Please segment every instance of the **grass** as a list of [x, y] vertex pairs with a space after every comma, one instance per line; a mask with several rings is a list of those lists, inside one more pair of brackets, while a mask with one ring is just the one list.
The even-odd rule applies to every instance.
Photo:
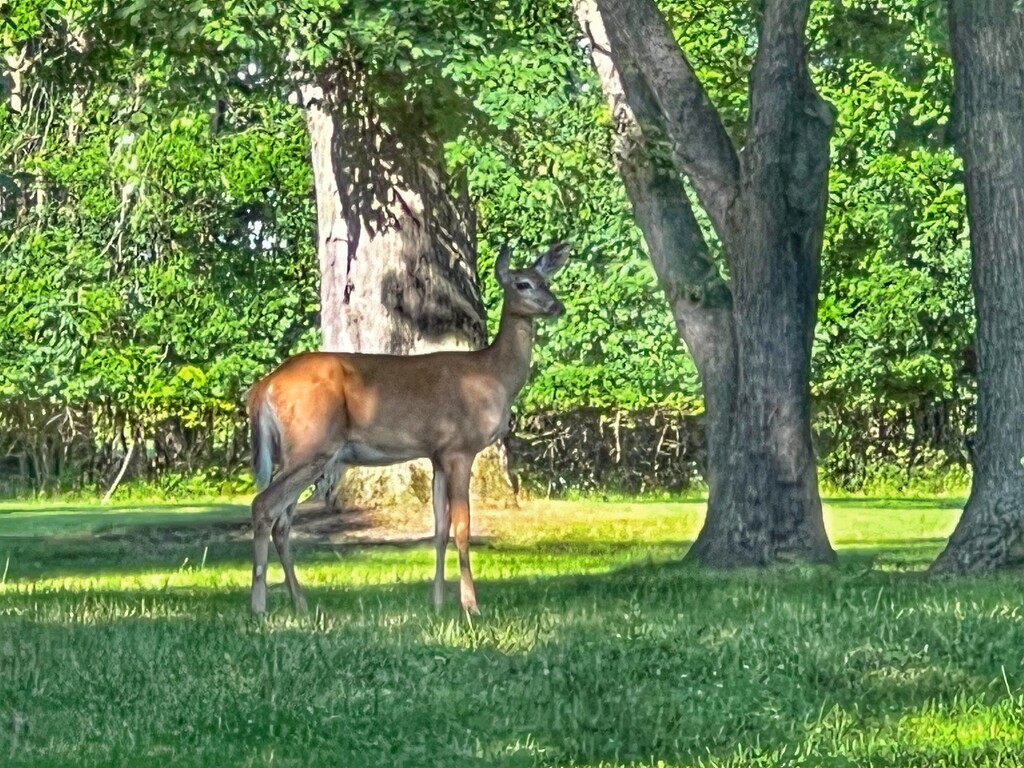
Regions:
[[[590, 766], [1016, 766], [1024, 749], [1024, 613], [1018, 576], [941, 580], [922, 573], [955, 523], [959, 500], [842, 500], [828, 505], [828, 529], [842, 556], [838, 568], [784, 567], [765, 572], [709, 573], [677, 563], [702, 522], [700, 503], [534, 502], [517, 511], [482, 513], [474, 563], [484, 615], [469, 622], [453, 606], [437, 615], [428, 605], [432, 552], [416, 539], [353, 546], [342, 536], [308, 536], [297, 543], [299, 568], [315, 608], [306, 618], [292, 616], [283, 591], [272, 591], [269, 617], [258, 621], [247, 615], [248, 548], [244, 505], [110, 507], [0, 504], [0, 648], [0, 766]], [[411, 528], [428, 529], [426, 516]]]

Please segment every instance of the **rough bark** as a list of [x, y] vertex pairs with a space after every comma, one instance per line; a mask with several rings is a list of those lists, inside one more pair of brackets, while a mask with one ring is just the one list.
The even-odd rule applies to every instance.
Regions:
[[[459, 190], [445, 172], [442, 153], [412, 114], [392, 127], [383, 125], [358, 93], [358, 84], [340, 79], [328, 86], [305, 85], [300, 92], [307, 114], [316, 197], [321, 293], [322, 349], [333, 351], [397, 354], [420, 354], [437, 350], [478, 348], [486, 342], [485, 312], [476, 274], [475, 217], [466, 190]], [[420, 504], [429, 501], [432, 469], [427, 460], [392, 467], [351, 469], [345, 474], [345, 501], [358, 506]], [[479, 456], [474, 469], [474, 492], [480, 498], [508, 500], [512, 494], [505, 479], [503, 451], [490, 450]]]
[[415, 122], [388, 129], [339, 86], [337, 90], [305, 88], [318, 217], [318, 249], [321, 271], [321, 319], [324, 349], [397, 354], [420, 353], [441, 349], [478, 347], [485, 341], [485, 315], [476, 275], [475, 221], [469, 199], [447, 179], [440, 150], [419, 134]]
[[[652, 145], [664, 146], [666, 137], [663, 114], [635, 63], [624, 54], [617, 56], [618, 67], [609, 54], [610, 46], [602, 18], [593, 0], [576, 3], [576, 17], [589, 39], [593, 62], [610, 107], [615, 127], [615, 159], [660, 284], [669, 303], [678, 332], [693, 357], [700, 377], [705, 405], [705, 428], [708, 456], [706, 479], [713, 493], [722, 485], [714, 476], [724, 464], [727, 453], [736, 369], [732, 322], [732, 296], [703, 236], [684, 186], [666, 154], [651, 150]], [[626, 81], [632, 98], [626, 98]]]
[[[628, 66], [619, 68], [620, 74], [636, 69], [636, 75], [627, 75], [631, 82], [646, 82], [649, 88], [647, 97], [658, 112], [676, 164], [687, 169], [687, 176], [720, 237], [728, 235], [727, 212], [737, 193], [740, 169], [738, 156], [717, 112], [653, 0], [640, 2], [629, 0], [619, 3], [608, 0], [598, 0], [599, 15], [604, 19], [611, 60], [616, 61], [621, 55]], [[640, 117], [653, 117], [648, 109], [642, 109]], [[627, 98], [633, 103], [632, 93], [627, 91]]]
[[[824, 530], [810, 430], [810, 357], [819, 281], [818, 269], [827, 196], [828, 145], [833, 115], [812, 84], [805, 63], [804, 29], [808, 0], [768, 0], [752, 78], [749, 140], [741, 156], [734, 147], [700, 83], [652, 0], [585, 0], [577, 4], [577, 16], [594, 43], [595, 64], [616, 118], [619, 167], [679, 330], [698, 366], [705, 398], [709, 439], [709, 497], [707, 521], [688, 556], [717, 566], [760, 565], [791, 556], [817, 562], [831, 562], [835, 557]], [[724, 246], [731, 281], [726, 282], [712, 260], [685, 193], [684, 178], [690, 182]], [[602, 19], [607, 38], [599, 39]]]
[[951, 0], [949, 6], [954, 67], [954, 117], [957, 148], [964, 161], [972, 258], [972, 279], [977, 315], [975, 342], [978, 381], [977, 430], [972, 458], [974, 472], [970, 497], [948, 545], [933, 565], [935, 571], [980, 572], [1006, 565], [1015, 558], [1024, 530], [1024, 290], [1024, 98], [1024, 14], [1015, 0]]

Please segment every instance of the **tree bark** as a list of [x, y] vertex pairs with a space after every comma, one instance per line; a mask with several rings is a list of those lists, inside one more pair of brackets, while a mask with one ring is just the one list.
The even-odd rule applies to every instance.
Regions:
[[956, 143], [964, 162], [972, 255], [972, 279], [977, 315], [975, 342], [978, 381], [977, 428], [972, 459], [974, 473], [970, 496], [953, 535], [931, 569], [941, 572], [983, 572], [1008, 564], [1016, 555], [1024, 527], [1024, 295], [1024, 101], [1024, 14], [1015, 0], [950, 0], [949, 9], [954, 70], [954, 120]]
[[[752, 78], [749, 138], [741, 159], [693, 70], [652, 0], [581, 0], [576, 15], [591, 38], [596, 69], [615, 116], [618, 166], [680, 333], [695, 360], [702, 382], [707, 420], [709, 502], [706, 522], [688, 557], [715, 566], [762, 565], [787, 557], [830, 563], [835, 555], [825, 535], [811, 440], [809, 378], [828, 176], [828, 144], [833, 120], [831, 111], [818, 95], [806, 69], [804, 41], [808, 1], [768, 0]], [[689, 180], [722, 243], [731, 278], [727, 282], [712, 258], [684, 189]]]
[[392, 128], [385, 127], [342, 88], [334, 92], [306, 87], [305, 93], [318, 216], [318, 248], [321, 272], [321, 319], [324, 349], [393, 354], [421, 353], [443, 349], [479, 347], [485, 340], [485, 314], [476, 274], [475, 218], [467, 195], [448, 179], [440, 149], [418, 134], [418, 126], [412, 122]]
[[[386, 127], [351, 82], [340, 79], [328, 86], [303, 85], [300, 96], [306, 109], [316, 197], [321, 294], [322, 349], [326, 350], [394, 354], [419, 354], [446, 349], [474, 349], [486, 342], [486, 317], [476, 273], [475, 215], [466, 190], [458, 190], [446, 172], [441, 147], [434, 144], [415, 114]], [[423, 460], [394, 467], [353, 469], [345, 473], [345, 501], [357, 505], [398, 505], [429, 502], [432, 470], [429, 461]], [[477, 496], [507, 500], [511, 496], [500, 452], [489, 450], [478, 459], [475, 470]]]
[[[682, 182], [666, 153], [651, 150], [651, 144], [665, 142], [664, 120], [656, 101], [634, 63], [623, 54], [617, 55], [618, 67], [609, 54], [610, 45], [600, 13], [592, 0], [576, 3], [576, 17], [590, 41], [593, 62], [611, 109], [615, 132], [615, 159], [660, 284], [667, 297], [678, 332], [693, 357], [700, 377], [705, 405], [705, 428], [708, 456], [706, 479], [713, 493], [722, 485], [715, 477], [726, 461], [730, 429], [730, 413], [735, 395], [736, 367], [732, 319], [732, 294], [709, 250]], [[625, 80], [632, 98], [627, 100]]]

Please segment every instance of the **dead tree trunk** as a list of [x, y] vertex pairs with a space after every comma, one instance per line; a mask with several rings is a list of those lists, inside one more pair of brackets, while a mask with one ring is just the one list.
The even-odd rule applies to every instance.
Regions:
[[972, 458], [974, 473], [970, 497], [948, 545], [933, 565], [933, 571], [981, 572], [1007, 564], [1014, 557], [1024, 531], [1024, 302], [1024, 126], [1021, 121], [1021, 96], [1024, 92], [1024, 13], [1015, 0], [950, 0], [949, 9], [954, 67], [954, 114], [957, 147], [964, 161], [972, 257], [972, 278], [977, 316], [975, 343], [978, 382], [977, 429]]
[[[474, 211], [465, 189], [459, 190], [446, 173], [442, 148], [432, 140], [422, 118], [413, 112], [385, 126], [366, 98], [360, 98], [356, 74], [347, 82], [341, 77], [329, 86], [304, 86], [302, 92], [311, 144], [318, 224], [318, 251], [320, 268], [322, 348], [331, 351], [397, 354], [418, 354], [445, 349], [472, 349], [486, 342], [485, 312], [477, 279]], [[395, 467], [352, 469], [346, 475], [344, 493], [348, 502], [358, 505], [389, 505], [430, 502], [432, 469], [426, 460]], [[476, 494], [491, 500], [511, 497], [498, 451], [487, 451], [476, 461], [474, 474]]]
[[[829, 563], [835, 557], [824, 530], [810, 430], [810, 356], [816, 313], [820, 255], [828, 179], [828, 145], [833, 119], [829, 106], [817, 94], [806, 67], [804, 31], [809, 0], [767, 0], [751, 85], [751, 105], [746, 143], [741, 156], [653, 0], [579, 0], [576, 15], [591, 41], [595, 66], [615, 118], [618, 164], [654, 265], [670, 303], [679, 332], [695, 360], [701, 378], [707, 416], [709, 503], [706, 523], [688, 556], [716, 566], [763, 565], [784, 557]], [[712, 256], [686, 193], [690, 184], [722, 243], [730, 280]]]

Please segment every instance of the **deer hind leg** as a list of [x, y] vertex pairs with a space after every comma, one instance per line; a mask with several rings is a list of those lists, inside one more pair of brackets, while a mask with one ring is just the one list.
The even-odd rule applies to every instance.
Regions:
[[451, 525], [450, 507], [448, 501], [446, 476], [442, 467], [434, 461], [433, 471], [432, 496], [435, 527], [435, 575], [433, 589], [433, 601], [436, 609], [440, 609], [444, 599], [444, 582], [445, 560]]
[[[284, 571], [285, 579], [295, 610], [299, 613], [305, 613], [307, 609], [307, 601], [294, 571], [294, 561], [290, 548], [290, 531], [296, 504], [291, 504], [285, 513], [279, 516], [272, 529], [272, 537]], [[321, 492], [325, 493], [325, 503], [328, 509], [341, 511], [331, 497], [340, 486], [344, 476], [345, 467], [336, 454], [325, 466], [321, 477], [318, 481], [314, 495]]]
[[285, 579], [295, 610], [300, 613], [305, 613], [307, 609], [307, 603], [302, 589], [295, 574], [293, 557], [290, 548], [290, 530], [296, 505], [293, 504], [287, 508], [285, 512], [279, 516], [272, 528], [272, 538], [284, 571]]
[[252, 512], [254, 543], [252, 585], [251, 590], [251, 605], [253, 613], [263, 613], [266, 608], [266, 574], [270, 535], [280, 517], [287, 514], [290, 507], [295, 504], [303, 490], [313, 483], [322, 472], [328, 457], [318, 457], [313, 460], [297, 464], [275, 477], [267, 487], [255, 497], [252, 503]]
[[473, 456], [458, 455], [445, 462], [445, 470], [449, 510], [459, 557], [460, 577], [460, 598], [463, 609], [469, 613], [475, 614], [479, 613], [470, 563], [469, 550], [470, 528], [470, 513], [469, 488]]

